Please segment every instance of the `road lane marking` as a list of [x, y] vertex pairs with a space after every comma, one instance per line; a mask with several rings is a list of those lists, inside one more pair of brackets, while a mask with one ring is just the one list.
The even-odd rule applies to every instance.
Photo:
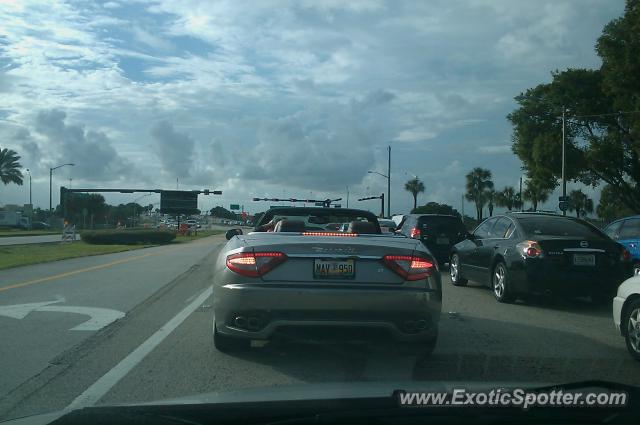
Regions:
[[0, 306], [0, 316], [10, 317], [16, 319], [23, 319], [33, 311], [40, 312], [54, 312], [78, 314], [90, 316], [89, 319], [70, 329], [72, 331], [96, 331], [125, 316], [125, 313], [121, 311], [107, 308], [71, 306], [62, 306], [52, 305], [66, 301], [62, 296], [57, 299], [52, 301], [12, 305]]
[[69, 404], [65, 409], [67, 411], [75, 409], [93, 406], [97, 402], [150, 353], [173, 331], [189, 317], [206, 299], [212, 295], [213, 289], [211, 286], [205, 290], [194, 300], [175, 316], [166, 323], [157, 331], [104, 375], [100, 378]]
[[186, 248], [190, 245], [198, 245], [211, 241], [205, 241], [210, 237], [219, 235], [214, 235], [207, 237], [180, 245], [170, 247], [154, 252], [132, 257], [129, 257], [103, 264], [75, 270], [55, 275], [44, 277], [0, 287], [0, 292], [8, 290], [50, 281], [72, 276], [78, 274], [110, 267], [116, 265], [154, 256], [176, 249]]
[[6, 286], [0, 287], [0, 292], [8, 290], [35, 284], [63, 278], [78, 274], [110, 267], [116, 265], [125, 263], [152, 256], [159, 255], [165, 251], [160, 251], [132, 257], [129, 257], [103, 264], [80, 269], [75, 270], [55, 275], [35, 279]]

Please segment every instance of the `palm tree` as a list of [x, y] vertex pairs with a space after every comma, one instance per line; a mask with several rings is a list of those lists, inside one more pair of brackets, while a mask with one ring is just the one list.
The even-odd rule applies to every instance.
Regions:
[[20, 170], [22, 167], [19, 162], [20, 156], [15, 151], [5, 148], [0, 150], [0, 179], [5, 186], [10, 183], [14, 183], [18, 185], [23, 185], [23, 176]]
[[580, 190], [574, 190], [569, 193], [569, 205], [568, 207], [569, 211], [575, 211], [578, 218], [584, 216], [588, 213], [592, 213], [594, 208], [593, 201], [584, 193]]
[[497, 195], [497, 193], [492, 189], [491, 189], [486, 192], [487, 196], [488, 204], [489, 216], [492, 217], [494, 208], [494, 201]]
[[491, 171], [476, 166], [471, 172], [466, 175], [466, 191], [465, 198], [469, 201], [474, 202], [476, 209], [477, 220], [482, 221], [483, 212], [482, 210], [488, 199], [487, 192], [493, 189], [494, 185], [491, 179], [492, 175]]
[[425, 187], [423, 183], [419, 178], [415, 177], [405, 183], [405, 190], [411, 193], [413, 197], [414, 203], [414, 211], [417, 207], [417, 199], [418, 193], [425, 192]]
[[523, 198], [531, 202], [532, 204], [532, 210], [536, 211], [539, 203], [543, 203], [547, 201], [553, 189], [546, 185], [542, 182], [534, 178], [530, 178], [532, 179], [527, 180], [525, 189], [523, 192]]
[[505, 186], [502, 191], [496, 193], [496, 205], [503, 207], [506, 207], [510, 212], [514, 208], [519, 208], [518, 201], [518, 195], [514, 187], [510, 186]]

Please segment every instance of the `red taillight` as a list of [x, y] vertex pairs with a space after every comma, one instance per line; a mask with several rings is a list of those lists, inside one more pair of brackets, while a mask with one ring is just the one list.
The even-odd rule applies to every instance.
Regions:
[[630, 253], [626, 248], [622, 247], [622, 250], [620, 256], [620, 261], [631, 261], [631, 257], [632, 258]]
[[249, 277], [259, 277], [267, 273], [286, 260], [287, 256], [280, 252], [243, 252], [227, 256], [226, 264], [229, 269], [234, 272]]
[[413, 238], [420, 238], [421, 234], [421, 232], [419, 228], [415, 227], [411, 229], [410, 233], [410, 237]]
[[390, 255], [383, 256], [383, 261], [388, 267], [406, 280], [413, 281], [424, 279], [432, 274], [435, 267], [431, 261], [425, 258], [414, 256]]
[[543, 252], [538, 242], [534, 241], [524, 241], [517, 244], [516, 247], [522, 254], [526, 258], [538, 258], [542, 256]]
[[355, 233], [331, 232], [303, 232], [302, 235], [305, 236], [327, 236], [348, 237], [355, 237], [359, 235]]

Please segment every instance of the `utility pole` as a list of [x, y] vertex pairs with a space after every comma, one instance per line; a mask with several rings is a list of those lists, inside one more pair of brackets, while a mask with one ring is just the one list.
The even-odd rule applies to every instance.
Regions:
[[[563, 199], [566, 199], [566, 180], [565, 171], [566, 165], [566, 161], [565, 130], [565, 107], [563, 104], [562, 109], [562, 172], [561, 170], [562, 176], [562, 193]], [[566, 207], [563, 211], [563, 216], [566, 216]]]
[[388, 170], [387, 177], [388, 181], [387, 196], [387, 213], [390, 218], [391, 216], [390, 199], [391, 173], [390, 174], [391, 166], [391, 147], [389, 144], [388, 149]]
[[346, 186], [347, 193], [346, 202], [346, 207], [349, 208], [349, 188], [350, 187]]
[[464, 194], [462, 194], [461, 197], [461, 210], [463, 221], [464, 219]]

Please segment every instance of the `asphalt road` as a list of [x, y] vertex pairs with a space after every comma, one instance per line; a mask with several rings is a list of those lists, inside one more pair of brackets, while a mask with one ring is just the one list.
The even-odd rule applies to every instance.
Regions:
[[[535, 304], [497, 304], [489, 290], [472, 284], [467, 287], [454, 287], [444, 278], [444, 302], [439, 341], [435, 353], [427, 359], [389, 344], [371, 343], [321, 343], [294, 341], [263, 346], [232, 356], [214, 350], [211, 337], [211, 291], [212, 263], [222, 237], [212, 237], [177, 247], [164, 247], [128, 253], [74, 260], [7, 271], [14, 276], [2, 276], [0, 288], [0, 351], [2, 394], [0, 398], [0, 417], [14, 417], [78, 406], [151, 401], [204, 393], [303, 384], [454, 381], [459, 382], [563, 382], [590, 379], [603, 379], [640, 384], [640, 363], [632, 361], [613, 325], [609, 306], [595, 307], [587, 300], [542, 300]], [[46, 309], [52, 306], [85, 306], [115, 309], [127, 315], [96, 331], [69, 330], [87, 320], [87, 316]], [[2, 306], [57, 300], [60, 302], [33, 310], [22, 319], [2, 316]], [[26, 286], [14, 286], [20, 279]]]

